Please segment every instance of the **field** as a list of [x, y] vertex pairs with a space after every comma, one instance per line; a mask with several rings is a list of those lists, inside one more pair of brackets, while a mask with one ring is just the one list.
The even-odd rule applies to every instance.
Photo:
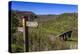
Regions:
[[[28, 33], [29, 39], [29, 52], [36, 51], [45, 51], [56, 50], [60, 50], [73, 49], [77, 49], [78, 41], [78, 34], [77, 33], [78, 29], [77, 24], [78, 26], [77, 21], [78, 23], [78, 18], [77, 13], [62, 13], [64, 14], [56, 15], [38, 15], [38, 18], [34, 18], [36, 19], [33, 21], [37, 21], [39, 24], [39, 26], [35, 28], [28, 28], [29, 34]], [[12, 34], [12, 43], [11, 44], [12, 48], [12, 52], [23, 52], [24, 47], [22, 46], [24, 45], [23, 40], [23, 36], [22, 32], [14, 32], [14, 34]], [[72, 32], [71, 38], [67, 41], [64, 41], [60, 39], [59, 38], [58, 36], [63, 33], [67, 31], [68, 31], [71, 30]]]

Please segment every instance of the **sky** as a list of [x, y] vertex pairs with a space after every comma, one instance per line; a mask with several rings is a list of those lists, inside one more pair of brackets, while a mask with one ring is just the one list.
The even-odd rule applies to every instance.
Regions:
[[54, 4], [46, 3], [39, 3], [27, 2], [13, 1], [12, 0], [10, 7], [11, 5], [11, 10], [25, 11], [29, 11], [33, 12], [38, 15], [42, 15], [51, 14], [57, 14], [55, 15], [59, 14], [66, 13], [71, 13], [78, 12], [78, 6], [77, 5], [63, 4], [58, 4], [52, 3]]

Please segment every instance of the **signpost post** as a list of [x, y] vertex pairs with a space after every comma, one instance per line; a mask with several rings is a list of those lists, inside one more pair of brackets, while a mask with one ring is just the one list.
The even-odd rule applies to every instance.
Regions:
[[28, 21], [28, 17], [24, 16], [22, 16], [23, 24], [23, 31], [24, 43], [24, 52], [28, 52], [29, 51], [28, 48], [29, 50], [29, 46], [28, 33], [28, 27], [26, 25], [26, 21]]

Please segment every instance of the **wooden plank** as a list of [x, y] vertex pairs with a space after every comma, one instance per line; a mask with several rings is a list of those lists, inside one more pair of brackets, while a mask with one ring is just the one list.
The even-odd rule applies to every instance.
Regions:
[[26, 24], [26, 26], [31, 27], [37, 27], [38, 26], [38, 22], [34, 21], [27, 21]]

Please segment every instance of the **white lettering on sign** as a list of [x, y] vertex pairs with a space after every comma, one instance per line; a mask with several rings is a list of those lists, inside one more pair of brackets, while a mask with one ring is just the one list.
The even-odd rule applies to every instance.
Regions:
[[33, 22], [27, 21], [26, 24], [26, 26], [31, 27], [37, 27], [38, 26], [38, 22]]

